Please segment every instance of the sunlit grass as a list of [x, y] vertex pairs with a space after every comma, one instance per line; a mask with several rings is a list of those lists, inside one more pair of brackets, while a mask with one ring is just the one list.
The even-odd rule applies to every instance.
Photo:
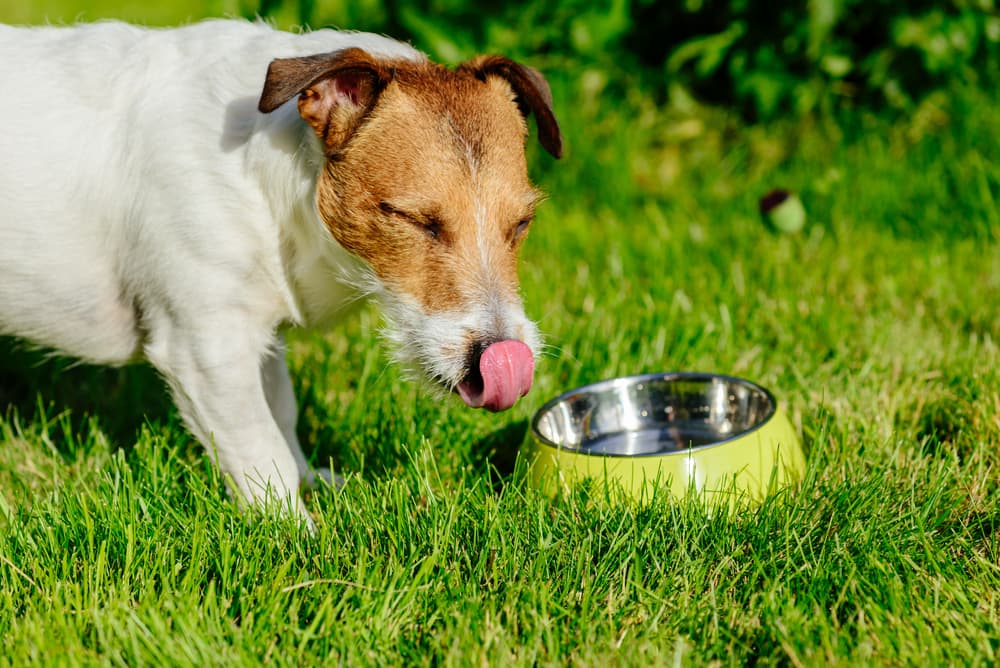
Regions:
[[[521, 275], [528, 309], [547, 334], [548, 354], [538, 364], [536, 387], [511, 413], [491, 417], [425, 395], [385, 361], [373, 307], [331, 332], [294, 334], [289, 355], [303, 407], [299, 434], [349, 478], [343, 493], [312, 494], [319, 534], [305, 537], [289, 524], [240, 515], [208, 461], [181, 428], [156, 376], [142, 368], [114, 371], [67, 367], [5, 340], [0, 351], [0, 660], [0, 664], [238, 665], [330, 663], [353, 665], [504, 665], [841, 664], [991, 665], [1000, 660], [1000, 351], [1000, 250], [996, 202], [1000, 194], [1000, 123], [995, 98], [965, 91], [939, 104], [943, 117], [932, 127], [877, 121], [731, 129], [707, 112], [686, 139], [656, 139], [668, 123], [569, 105], [560, 109], [569, 151], [561, 164], [533, 153], [538, 180], [550, 193], [525, 246]], [[653, 370], [703, 370], [744, 376], [773, 389], [804, 436], [810, 470], [801, 488], [738, 517], [713, 516], [695, 503], [658, 502], [637, 508], [610, 508], [581, 493], [558, 501], [542, 498], [512, 475], [514, 453], [528, 417], [546, 398], [582, 383]], [[796, 189], [804, 199], [810, 221], [799, 235], [774, 235], [758, 221], [756, 199], [775, 185]], [[556, 99], [569, 95], [555, 76]]]

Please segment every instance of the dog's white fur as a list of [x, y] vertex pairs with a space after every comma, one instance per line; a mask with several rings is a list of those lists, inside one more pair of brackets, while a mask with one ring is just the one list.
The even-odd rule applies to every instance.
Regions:
[[[325, 159], [317, 138], [290, 103], [267, 115], [256, 111], [265, 72], [271, 59], [359, 47], [374, 56], [418, 61], [425, 57], [405, 44], [376, 35], [329, 31], [289, 35], [258, 22], [208, 21], [177, 29], [149, 30], [113, 22], [58, 28], [0, 28], [0, 227], [0, 333], [17, 336], [93, 363], [118, 365], [145, 358], [162, 373], [190, 430], [211, 451], [244, 499], [263, 501], [271, 494], [302, 512], [296, 488], [311, 472], [295, 435], [296, 405], [278, 326], [316, 324], [334, 319], [356, 299], [359, 287], [340, 277], [364, 275], [360, 290], [389, 294], [390, 317], [406, 321], [392, 331], [403, 358], [419, 359], [428, 374], [454, 379], [459, 358], [412, 352], [423, 341], [445, 336], [476, 313], [427, 314], [409, 296], [393, 293], [332, 239], [316, 211], [316, 179]], [[504, 327], [538, 351], [538, 334], [518, 303], [502, 305]]]

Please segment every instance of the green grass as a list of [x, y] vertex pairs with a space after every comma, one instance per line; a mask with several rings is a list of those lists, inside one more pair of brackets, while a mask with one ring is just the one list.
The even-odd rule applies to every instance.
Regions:
[[142, 0], [89, 0], [85, 3], [74, 0], [33, 0], [27, 3], [16, 0], [0, 0], [0, 22], [15, 24], [38, 24], [47, 23], [58, 24], [105, 19], [117, 19], [151, 25], [169, 25], [210, 16], [240, 15], [244, 7], [249, 7], [251, 3], [238, 0], [171, 0], [167, 2], [146, 2]]
[[[401, 379], [377, 341], [378, 315], [372, 307], [333, 332], [294, 334], [289, 355], [302, 405], [300, 434], [350, 479], [342, 493], [317, 492], [309, 500], [319, 532], [307, 537], [285, 522], [242, 516], [196, 444], [185, 433], [158, 380], [148, 369], [102, 370], [49, 359], [9, 340], [0, 346], [0, 565], [0, 664], [226, 665], [471, 665], [737, 665], [757, 662], [799, 665], [991, 665], [1000, 661], [1000, 276], [1000, 117], [997, 96], [968, 91], [932, 99], [907, 120], [893, 124], [859, 115], [837, 126], [827, 122], [744, 128], [704, 110], [684, 118], [630, 101], [618, 112], [571, 103], [573, 85], [552, 78], [569, 146], [566, 159], [558, 164], [533, 151], [537, 179], [551, 193], [525, 246], [521, 273], [528, 309], [548, 335], [549, 354], [539, 362], [534, 391], [510, 413], [493, 417], [437, 401]], [[734, 518], [708, 514], [696, 502], [657, 501], [637, 507], [606, 507], [583, 492], [552, 501], [525, 487], [511, 471], [528, 416], [543, 400], [576, 385], [616, 375], [668, 369], [713, 371], [748, 377], [774, 390], [805, 437], [809, 473], [799, 489]], [[800, 191], [811, 218], [802, 235], [775, 236], [760, 225], [756, 197], [778, 185]]]

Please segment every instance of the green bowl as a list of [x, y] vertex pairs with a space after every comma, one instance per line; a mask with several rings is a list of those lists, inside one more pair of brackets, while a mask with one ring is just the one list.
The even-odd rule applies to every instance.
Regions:
[[800, 480], [805, 465], [799, 436], [769, 391], [749, 381], [721, 375], [698, 373], [662, 373], [616, 378], [575, 389], [546, 403], [533, 417], [522, 452], [527, 456], [529, 480], [537, 487], [553, 494], [586, 479], [594, 479], [615, 494], [638, 500], [666, 491], [678, 498], [694, 493], [713, 500], [759, 502], [766, 494]]

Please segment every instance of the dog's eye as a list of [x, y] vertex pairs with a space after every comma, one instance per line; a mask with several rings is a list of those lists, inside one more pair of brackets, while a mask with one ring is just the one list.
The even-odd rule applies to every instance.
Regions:
[[443, 225], [439, 219], [433, 215], [427, 214], [412, 214], [397, 208], [391, 204], [382, 201], [379, 205], [380, 211], [384, 214], [398, 218], [419, 229], [433, 239], [439, 239], [442, 237]]
[[436, 218], [432, 216], [423, 217], [423, 220], [414, 220], [413, 222], [423, 229], [432, 239], [439, 239], [441, 236], [443, 227], [440, 221]]
[[529, 228], [533, 218], [529, 216], [522, 219], [517, 223], [513, 230], [511, 237], [511, 242], [516, 242], [525, 235]]

